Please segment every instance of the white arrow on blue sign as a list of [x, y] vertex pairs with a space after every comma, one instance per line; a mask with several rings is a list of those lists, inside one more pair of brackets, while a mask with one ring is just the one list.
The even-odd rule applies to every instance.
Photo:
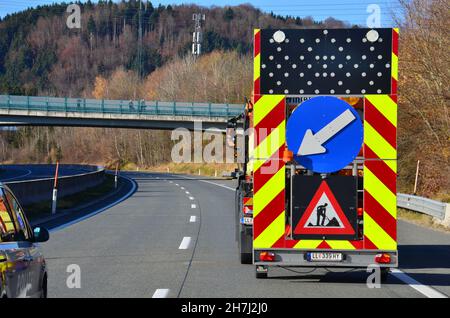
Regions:
[[295, 154], [294, 158], [300, 164], [310, 170], [320, 173], [329, 173], [341, 170], [355, 159], [361, 149], [363, 141], [363, 127], [361, 119], [356, 110], [346, 102], [335, 97], [327, 96], [323, 96], [313, 98], [304, 102], [295, 109], [288, 120], [286, 136], [288, 149]]

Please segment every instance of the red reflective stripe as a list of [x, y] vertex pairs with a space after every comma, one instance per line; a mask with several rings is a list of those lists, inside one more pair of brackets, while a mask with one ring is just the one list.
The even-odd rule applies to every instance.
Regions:
[[396, 189], [396, 178], [397, 176], [395, 172], [387, 165], [385, 161], [381, 160], [365, 160], [365, 166], [384, 184], [395, 196], [397, 192]]
[[276, 220], [279, 215], [284, 212], [285, 198], [285, 193], [284, 188], [269, 204], [265, 206], [263, 210], [258, 213], [254, 219], [254, 238], [256, 239], [272, 222]]
[[259, 78], [255, 80], [254, 83], [254, 94], [260, 94], [261, 90], [260, 78]]
[[283, 144], [271, 157], [270, 159], [266, 160], [264, 164], [254, 172], [254, 193], [255, 193], [269, 181], [271, 177], [279, 171], [285, 164], [282, 160], [278, 160], [282, 154], [284, 148]]
[[255, 34], [254, 41], [254, 54], [255, 58], [259, 53], [260, 55], [261, 49], [261, 31], [259, 31]]
[[364, 194], [364, 210], [395, 242], [397, 237], [397, 222], [395, 218], [377, 201], [373, 197], [369, 192], [365, 191]]
[[379, 158], [368, 145], [364, 144], [364, 155], [365, 159], [379, 159]]
[[397, 148], [396, 139], [397, 129], [370, 101], [366, 99], [365, 104], [365, 120], [395, 149]]
[[392, 52], [396, 55], [398, 56], [398, 38], [399, 36], [397, 32], [393, 29], [392, 32]]
[[331, 247], [326, 241], [322, 241], [317, 248], [324, 249], [331, 249]]
[[285, 245], [285, 238], [284, 233], [272, 246], [272, 248], [283, 248], [287, 247]]
[[355, 241], [349, 241], [355, 248], [356, 249], [363, 249], [364, 245], [363, 244], [363, 240], [359, 240]]
[[367, 236], [364, 236], [364, 248], [367, 249], [378, 249], [378, 247], [372, 242], [370, 240]]
[[389, 96], [393, 101], [394, 102], [397, 104], [398, 102], [397, 103], [398, 98], [397, 95], [393, 94], [394, 95], [389, 95]]
[[[266, 135], [266, 136], [270, 134], [272, 130], [271, 129], [277, 128], [285, 119], [285, 99], [284, 99], [268, 113], [255, 127], [255, 130], [258, 135], [259, 128], [260, 129], [265, 129], [265, 131], [261, 132]], [[259, 105], [259, 107], [264, 107], [264, 105]], [[259, 140], [258, 144], [261, 143], [262, 140]]]
[[398, 86], [397, 80], [393, 77], [391, 77], [391, 94], [397, 94]]

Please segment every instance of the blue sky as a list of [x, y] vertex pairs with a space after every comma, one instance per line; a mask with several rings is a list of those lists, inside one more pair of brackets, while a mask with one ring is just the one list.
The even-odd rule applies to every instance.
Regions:
[[[275, 0], [256, 0], [252, 1], [248, 0], [184, 0], [161, 0], [152, 2], [155, 6], [159, 3], [165, 5], [172, 4], [193, 3], [204, 6], [218, 5], [216, 6], [236, 5], [244, 3], [250, 3], [255, 6], [266, 12], [274, 12], [275, 14], [297, 16], [304, 17], [309, 15], [314, 17], [315, 20], [322, 20], [330, 16], [338, 19], [347, 21], [353, 24], [365, 25], [369, 13], [365, 12], [369, 4], [376, 4], [380, 6], [381, 12], [381, 27], [392, 27], [394, 24], [391, 18], [393, 12], [399, 12], [399, 5], [397, 0]], [[63, 1], [51, 0], [0, 0], [0, 17], [4, 17], [6, 14], [20, 11], [29, 7]], [[67, 0], [65, 2], [71, 2]]]

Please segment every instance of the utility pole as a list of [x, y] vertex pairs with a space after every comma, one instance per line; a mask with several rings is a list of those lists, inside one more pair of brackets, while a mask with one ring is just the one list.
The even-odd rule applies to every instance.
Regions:
[[196, 57], [200, 56], [201, 52], [202, 32], [202, 28], [201, 30], [202, 25], [202, 21], [205, 21], [206, 17], [205, 14], [197, 13], [193, 15], [193, 21], [195, 21], [195, 28], [193, 33], [192, 54]]
[[139, 72], [139, 76], [141, 79], [143, 75], [142, 58], [142, 49], [143, 47], [142, 40], [143, 35], [142, 34], [142, 19], [141, 15], [142, 5], [142, 0], [140, 0], [139, 3], [139, 15], [138, 13], [139, 19], [139, 25], [138, 38], [139, 36], [138, 43], [138, 54]]

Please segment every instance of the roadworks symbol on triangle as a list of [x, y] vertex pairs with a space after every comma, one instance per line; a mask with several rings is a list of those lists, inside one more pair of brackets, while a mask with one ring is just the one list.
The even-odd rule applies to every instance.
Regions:
[[320, 235], [324, 234], [333, 235], [353, 235], [355, 232], [331, 190], [325, 180], [322, 182], [296, 227], [294, 233], [297, 234], [313, 234]]

